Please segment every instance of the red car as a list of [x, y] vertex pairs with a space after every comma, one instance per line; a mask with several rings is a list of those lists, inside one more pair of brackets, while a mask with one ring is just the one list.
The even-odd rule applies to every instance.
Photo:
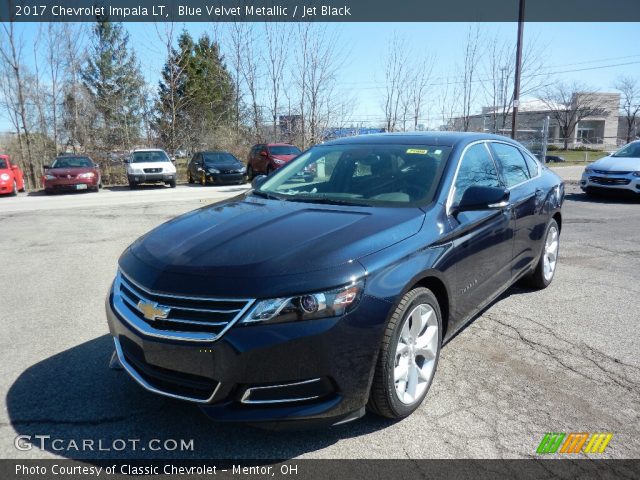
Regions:
[[8, 155], [0, 155], [0, 195], [5, 194], [17, 195], [18, 191], [23, 192], [25, 191], [25, 182], [23, 173], [17, 164], [12, 164]]
[[45, 171], [42, 177], [42, 184], [47, 194], [63, 191], [74, 191], [89, 190], [97, 192], [101, 186], [101, 177], [98, 165], [93, 162], [88, 156], [65, 155], [56, 158], [52, 165], [44, 167]]
[[247, 163], [247, 174], [250, 180], [255, 176], [260, 174], [267, 175], [284, 165], [291, 160], [296, 157], [301, 153], [300, 149], [290, 144], [277, 143], [271, 144], [258, 144], [252, 147], [250, 151]]

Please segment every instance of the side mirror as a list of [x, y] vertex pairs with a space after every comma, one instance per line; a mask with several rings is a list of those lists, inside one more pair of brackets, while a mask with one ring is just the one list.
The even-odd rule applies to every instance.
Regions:
[[128, 164], [130, 163], [129, 159], [124, 159], [123, 162], [124, 164]]
[[101, 168], [100, 167], [100, 165], [98, 164], [94, 164], [93, 167], [97, 169]]
[[47, 170], [51, 168], [50, 165], [43, 165], [43, 170]]
[[267, 152], [263, 150], [264, 151], [260, 151], [259, 155], [262, 156], [267, 156]]
[[461, 212], [466, 211], [491, 210], [504, 208], [509, 205], [510, 191], [500, 187], [477, 186], [470, 186], [464, 193], [461, 200], [454, 210], [454, 215]]
[[257, 189], [258, 188], [266, 181], [268, 177], [265, 175], [258, 175], [253, 179], [251, 184], [253, 189]]

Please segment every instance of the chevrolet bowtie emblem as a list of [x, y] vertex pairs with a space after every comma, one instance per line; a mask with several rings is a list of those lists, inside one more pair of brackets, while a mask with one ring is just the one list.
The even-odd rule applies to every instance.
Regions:
[[140, 300], [137, 305], [138, 310], [142, 313], [144, 317], [148, 320], [166, 319], [170, 312], [170, 308], [158, 305], [156, 302], [149, 302]]

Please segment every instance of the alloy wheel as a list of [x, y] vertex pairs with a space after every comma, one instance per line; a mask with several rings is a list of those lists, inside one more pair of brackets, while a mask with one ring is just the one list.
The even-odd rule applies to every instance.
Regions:
[[429, 304], [419, 304], [406, 317], [402, 326], [396, 347], [394, 369], [394, 379], [396, 394], [399, 400], [404, 404], [410, 405], [420, 399], [430, 383], [435, 371], [435, 364], [439, 346], [438, 323], [435, 311]]
[[548, 282], [553, 278], [557, 262], [557, 255], [559, 247], [559, 236], [557, 227], [553, 224], [549, 229], [546, 239], [544, 248], [543, 267], [543, 272], [545, 280]]

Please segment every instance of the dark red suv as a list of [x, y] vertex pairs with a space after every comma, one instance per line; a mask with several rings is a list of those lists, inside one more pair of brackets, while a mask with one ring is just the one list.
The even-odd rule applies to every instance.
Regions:
[[273, 143], [271, 144], [258, 144], [253, 146], [250, 151], [247, 162], [247, 174], [250, 180], [255, 176], [260, 174], [267, 175], [284, 165], [301, 153], [301, 150], [293, 145], [281, 143]]

